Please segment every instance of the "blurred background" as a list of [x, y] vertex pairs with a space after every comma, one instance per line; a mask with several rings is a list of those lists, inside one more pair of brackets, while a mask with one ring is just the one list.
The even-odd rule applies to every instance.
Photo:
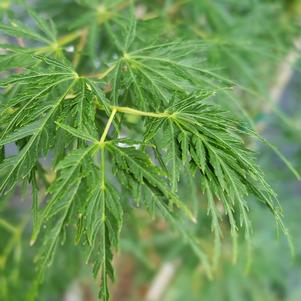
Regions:
[[[247, 122], [259, 133], [279, 148], [296, 168], [301, 172], [301, 77], [300, 72], [301, 34], [301, 0], [295, 0], [147, 0], [135, 2], [135, 16], [143, 24], [146, 36], [151, 32], [163, 39], [198, 39], [207, 45], [206, 61], [222, 77], [234, 83], [233, 91], [223, 90], [218, 98], [221, 106], [225, 107]], [[286, 240], [276, 233], [273, 218], [263, 207], [253, 202], [251, 216], [253, 223], [253, 258], [250, 268], [246, 271], [246, 252], [244, 243], [239, 248], [239, 258], [236, 265], [232, 264], [231, 241], [226, 236], [223, 242], [222, 259], [213, 280], [208, 280], [201, 265], [178, 235], [161, 218], [151, 217], [142, 209], [136, 208], [125, 217], [120, 248], [115, 261], [116, 281], [112, 286], [112, 301], [119, 301], [220, 301], [301, 301], [301, 201], [301, 185], [269, 147], [248, 140], [249, 147], [259, 152], [259, 161], [269, 182], [277, 193], [284, 212], [284, 219], [290, 231], [295, 247], [295, 253], [292, 257]], [[106, 42], [102, 36], [102, 25], [110, 21], [104, 16], [105, 7], [122, 15], [132, 1], [59, 0], [21, 1], [0, 0], [0, 10], [3, 23], [12, 18], [26, 23], [34, 29], [34, 24], [26, 12], [26, 4], [40, 16], [52, 19], [61, 36], [87, 26], [90, 33], [78, 64], [79, 70], [98, 70], [100, 62], [99, 53]], [[31, 200], [28, 192], [20, 187], [0, 200], [0, 301], [22, 301], [34, 278], [34, 256], [37, 248], [29, 246], [31, 231]], [[48, 272], [38, 300], [53, 301], [97, 301], [97, 283], [92, 279], [90, 269], [84, 262], [80, 250], [72, 244], [65, 243], [58, 251], [54, 261]], [[206, 250], [210, 253], [213, 238], [210, 231], [209, 220], [205, 213], [199, 215], [200, 222], [194, 229]], [[182, 183], [186, 198], [196, 199], [202, 204], [202, 196], [199, 191], [191, 191], [189, 183]], [[0, 33], [0, 44], [15, 42], [22, 46], [22, 39], [15, 41], [9, 39]], [[64, 44], [64, 52], [72, 51], [75, 41]], [[12, 146], [8, 151], [13, 153], [16, 149]]]

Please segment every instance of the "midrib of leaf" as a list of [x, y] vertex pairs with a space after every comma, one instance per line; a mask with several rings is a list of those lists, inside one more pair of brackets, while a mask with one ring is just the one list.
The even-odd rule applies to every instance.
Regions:
[[176, 168], [177, 170], [177, 166], [176, 162], [177, 158], [175, 147], [176, 147], [175, 145], [174, 134], [174, 130], [173, 126], [172, 121], [169, 120], [169, 124], [171, 137], [171, 141], [172, 157], [172, 191], [175, 192], [176, 192], [177, 188], [177, 173]]
[[115, 70], [115, 74], [113, 82], [113, 86], [112, 95], [113, 103], [115, 106], [118, 102], [117, 88], [117, 84], [118, 78], [120, 74], [118, 73], [120, 72], [121, 60], [120, 60], [116, 63]]
[[102, 290], [101, 292], [103, 297], [105, 301], [109, 300], [109, 296], [107, 294], [107, 276], [108, 278], [106, 265], [107, 263], [107, 256], [106, 252], [107, 248], [107, 244], [108, 244], [106, 240], [107, 236], [106, 229], [106, 210], [105, 189], [105, 151], [103, 146], [102, 144], [101, 151], [101, 164], [100, 168], [101, 174], [101, 189], [102, 211], [102, 215], [101, 219], [102, 223], [102, 253], [103, 257], [102, 266]]
[[98, 140], [96, 139], [92, 136], [84, 132], [69, 126], [65, 124], [62, 124], [58, 122], [56, 122], [57, 125], [73, 136], [80, 139], [94, 143], [98, 144]]
[[35, 75], [31, 75], [19, 77], [14, 78], [9, 81], [5, 82], [5, 84], [11, 84], [16, 82], [20, 82], [21, 85], [23, 80], [31, 80], [36, 78], [45, 77], [55, 76], [62, 75], [71, 76], [70, 71], [69, 73], [65, 72], [56, 72], [54, 73], [39, 73]]
[[172, 46], [175, 46], [179, 44], [178, 42], [168, 42], [166, 43], [165, 43], [154, 45], [149, 46], [141, 48], [138, 49], [130, 52], [130, 54], [135, 54], [139, 53], [160, 48]]
[[85, 84], [86, 83], [82, 82], [82, 88], [81, 92], [82, 92], [80, 97], [81, 97], [79, 102], [78, 111], [79, 120], [78, 125], [79, 123], [79, 127], [82, 131], [84, 129], [83, 120], [83, 115], [84, 115], [83, 111], [85, 96]]
[[139, 97], [141, 98], [140, 102], [142, 102], [142, 105], [145, 110], [145, 104], [146, 104], [145, 99], [141, 90], [140, 86], [137, 82], [135, 75], [133, 72], [129, 62], [127, 60], [126, 64], [128, 67], [130, 74], [131, 77], [133, 81], [134, 85], [136, 88], [138, 92]]

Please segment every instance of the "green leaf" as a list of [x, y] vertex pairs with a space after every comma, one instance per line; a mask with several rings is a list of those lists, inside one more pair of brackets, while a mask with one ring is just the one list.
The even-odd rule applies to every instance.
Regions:
[[[56, 168], [58, 175], [54, 182], [51, 184], [47, 193], [49, 198], [45, 207], [37, 213], [37, 223], [35, 223], [32, 235], [31, 244], [35, 243], [38, 236], [43, 234], [43, 243], [36, 257], [36, 261], [38, 262], [38, 272], [34, 283], [30, 292], [31, 301], [35, 299], [39, 285], [43, 280], [47, 268], [51, 265], [58, 245], [63, 235], [69, 217], [72, 213], [77, 201], [78, 196], [82, 187], [82, 183], [86, 175], [82, 168], [95, 148], [95, 146], [93, 145], [86, 148], [74, 150], [61, 161]], [[43, 225], [43, 231], [41, 230]]]
[[[32, 188], [33, 241], [41, 244], [37, 257], [37, 276], [29, 296], [31, 300], [43, 298], [37, 291], [48, 267], [53, 261], [59, 245], [72, 241], [87, 252], [87, 264], [91, 264], [94, 276], [101, 280], [99, 297], [106, 301], [110, 299], [109, 282], [114, 280], [113, 254], [118, 250], [124, 211], [126, 215], [125, 239], [136, 243], [147, 260], [147, 244], [139, 244], [140, 225], [150, 230], [150, 224], [144, 218], [145, 209], [152, 215], [160, 215], [179, 235], [191, 249], [187, 250], [176, 238], [174, 247], [169, 242], [169, 229], [159, 229], [159, 236], [151, 235], [151, 246], [172, 256], [180, 251], [182, 256], [195, 255], [208, 276], [212, 275], [211, 260], [216, 269], [220, 256], [228, 257], [227, 248], [223, 253], [224, 237], [231, 235], [235, 263], [242, 231], [247, 245], [247, 255], [251, 260], [252, 238], [251, 201], [256, 200], [271, 211], [278, 226], [289, 239], [289, 233], [282, 220], [282, 212], [275, 193], [266, 181], [263, 172], [256, 163], [256, 155], [245, 146], [251, 138], [258, 136], [224, 109], [243, 116], [255, 128], [250, 116], [257, 116], [262, 108], [262, 102], [253, 101], [268, 99], [265, 88], [271, 86], [266, 75], [273, 73], [274, 68], [268, 58], [280, 63], [293, 40], [294, 17], [290, 11], [290, 29], [286, 29], [281, 6], [259, 3], [212, 3], [208, 1], [193, 1], [188, 5], [183, 1], [153, 1], [140, 3], [124, 0], [76, 0], [71, 9], [69, 1], [35, 1], [35, 12], [22, 0], [6, 0], [0, 4], [2, 12], [0, 70], [4, 71], [0, 81], [0, 177], [1, 211], [8, 205], [8, 193], [13, 187]], [[1, 261], [2, 279], [16, 279], [18, 273], [14, 266], [26, 252], [21, 252], [21, 233], [18, 228], [13, 234], [14, 254]], [[24, 290], [5, 282], [0, 292], [0, 299], [23, 299], [13, 294]], [[274, 150], [299, 179], [299, 174], [285, 158]], [[211, 226], [214, 248], [212, 253], [207, 236]], [[186, 217], [194, 222], [200, 216], [200, 223], [194, 226]], [[43, 18], [44, 14], [54, 17], [54, 21]], [[68, 260], [78, 259], [67, 252]], [[274, 104], [272, 112], [281, 115]], [[11, 145], [16, 148], [14, 155], [10, 154]], [[282, 12], [269, 14], [265, 9]], [[209, 217], [203, 219], [206, 209]]]
[[57, 33], [54, 24], [51, 19], [47, 20], [47, 21], [42, 18], [32, 10], [30, 9], [29, 8], [28, 12], [30, 16], [35, 22], [39, 29], [47, 36], [50, 41], [55, 42], [57, 37]]
[[8, 135], [3, 139], [1, 139], [0, 143], [0, 147], [1, 146], [14, 142], [26, 137], [31, 136], [37, 132], [40, 128], [42, 125], [43, 120], [38, 120], [26, 125], [23, 127], [18, 129], [14, 132], [9, 135]]
[[105, 301], [109, 300], [108, 279], [114, 280], [114, 273], [112, 265], [112, 261], [113, 257], [112, 248], [117, 248], [118, 246], [123, 214], [119, 199], [118, 193], [112, 185], [108, 183], [106, 178], [105, 155], [104, 148], [101, 148], [101, 161], [100, 166], [99, 181], [94, 188], [90, 198], [88, 199], [87, 214], [84, 224], [87, 233], [87, 237], [91, 250], [87, 260], [91, 260], [94, 262], [93, 271], [95, 279], [98, 275], [99, 271], [101, 271], [101, 285], [99, 295]]
[[37, 41], [48, 44], [52, 42], [49, 40], [42, 35], [38, 33], [33, 31], [32, 29], [27, 27], [23, 24], [17, 21], [18, 20], [14, 20], [10, 22], [10, 25], [0, 24], [0, 31], [4, 32], [6, 34], [11, 36], [25, 38]]
[[85, 141], [89, 141], [94, 143], [98, 143], [98, 140], [97, 140], [93, 137], [86, 133], [82, 132], [79, 130], [64, 124], [62, 124], [58, 122], [56, 122], [56, 124], [67, 132], [75, 137], [76, 137]]
[[[164, 159], [167, 163], [171, 155], [174, 160], [181, 159], [192, 168], [198, 167], [202, 184], [202, 190], [207, 194], [208, 212], [212, 219], [212, 229], [215, 235], [215, 250], [214, 261], [216, 267], [220, 254], [222, 233], [220, 227], [218, 205], [223, 207], [228, 216], [231, 227], [231, 234], [233, 238], [234, 256], [236, 258], [237, 230], [235, 212], [240, 212], [240, 225], [245, 228], [245, 237], [250, 251], [251, 225], [247, 196], [251, 193], [271, 210], [277, 221], [279, 215], [277, 202], [275, 194], [268, 184], [264, 180], [261, 169], [254, 163], [254, 154], [245, 147], [239, 135], [241, 132], [237, 122], [229, 114], [210, 104], [204, 98], [204, 93], [181, 98], [176, 98], [173, 103], [166, 111], [169, 115], [162, 117], [157, 121], [147, 123], [146, 138], [153, 137], [157, 139], [161, 139], [158, 133], [162, 127], [165, 132], [164, 138], [166, 143], [160, 145], [168, 151]], [[171, 176], [172, 183], [178, 183], [177, 175], [174, 171]], [[179, 170], [178, 165], [170, 170]], [[180, 152], [174, 151], [179, 148]], [[163, 121], [168, 119], [168, 123]], [[175, 146], [176, 141], [179, 146]], [[158, 138], [154, 137], [157, 133]], [[252, 132], [244, 132], [247, 134]]]
[[[128, 181], [128, 185], [132, 185], [135, 181], [141, 184], [149, 186], [152, 189], [159, 190], [162, 195], [172, 204], [173, 204], [181, 210], [188, 217], [195, 223], [195, 218], [191, 212], [185, 204], [173, 193], [168, 185], [164, 179], [164, 173], [157, 167], [152, 163], [150, 159], [145, 152], [143, 152], [132, 147], [120, 147], [117, 145], [118, 141], [114, 141], [114, 143], [108, 144], [108, 150], [113, 154], [114, 154], [113, 158], [115, 166], [118, 171], [118, 175], [122, 176], [120, 171], [123, 171], [124, 175], [124, 179], [130, 177], [121, 184], [125, 185]], [[128, 179], [133, 179], [130, 183]]]
[[[0, 187], [1, 193], [8, 192], [11, 188], [17, 184], [17, 182], [26, 177], [30, 172], [36, 161], [40, 155], [46, 154], [49, 147], [49, 139], [47, 131], [47, 128], [52, 121], [52, 118], [59, 108], [66, 96], [75, 84], [75, 81], [72, 81], [65, 91], [52, 102], [44, 117], [42, 119], [38, 124], [38, 127], [35, 125], [34, 129], [31, 129], [31, 135], [27, 143], [21, 149], [18, 154], [6, 160], [1, 164], [1, 168], [5, 171], [5, 176], [1, 178]], [[8, 141], [12, 142], [12, 138], [17, 139], [20, 134], [20, 130]], [[27, 131], [23, 129], [21, 133], [25, 131]]]

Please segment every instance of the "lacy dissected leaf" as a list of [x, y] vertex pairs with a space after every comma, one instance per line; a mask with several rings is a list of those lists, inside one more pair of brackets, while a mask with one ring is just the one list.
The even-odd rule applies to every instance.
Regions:
[[136, 50], [125, 52], [121, 58], [113, 64], [112, 68], [114, 68], [111, 77], [112, 91], [111, 96], [115, 104], [123, 101], [118, 99], [125, 86], [128, 91], [130, 98], [138, 109], [149, 110], [156, 108], [160, 105], [168, 106], [170, 100], [175, 92], [189, 94], [199, 89], [208, 85], [216, 90], [225, 86], [223, 79], [207, 67], [202, 60], [206, 51], [205, 45], [200, 42], [174, 42], [163, 44], [156, 44]]
[[75, 22], [69, 27], [72, 29], [84, 30], [86, 34], [85, 38], [86, 42], [84, 46], [83, 53], [90, 58], [91, 66], [95, 67], [98, 63], [99, 59], [101, 44], [104, 36], [112, 42], [106, 45], [106, 48], [115, 53], [116, 49], [122, 49], [126, 43], [123, 43], [123, 39], [119, 38], [127, 35], [127, 30], [130, 29], [129, 22], [131, 20], [136, 20], [131, 16], [134, 14], [128, 14], [128, 7], [132, 11], [132, 5], [131, 1], [126, 1], [123, 3], [120, 1], [102, 1], [101, 3], [98, 1], [80, 1], [80, 10], [78, 11], [78, 15]]
[[[33, 11], [29, 9], [27, 9], [32, 25], [31, 27], [15, 19], [9, 21], [8, 25], [4, 22], [0, 24], [0, 32], [5, 36], [17, 38], [19, 46], [8, 44], [1, 45], [3, 50], [0, 57], [0, 70], [7, 70], [10, 68], [28, 66], [35, 63], [32, 56], [36, 54], [49, 53], [55, 52], [58, 48], [54, 45], [57, 45], [57, 34], [55, 26], [51, 19], [47, 20], [42, 18]], [[34, 47], [35, 44], [42, 46], [39, 48]], [[30, 43], [25, 43], [24, 41], [29, 42]], [[28, 44], [32, 45], [30, 48]]]
[[[51, 147], [56, 143], [55, 135], [56, 129], [55, 120], [60, 120], [69, 110], [68, 103], [66, 104], [65, 99], [75, 86], [77, 82], [74, 72], [69, 66], [55, 60], [44, 57], [39, 57], [38, 60], [44, 63], [47, 68], [47, 72], [41, 67], [36, 70], [29, 70], [19, 75], [13, 75], [2, 81], [1, 86], [6, 87], [13, 87], [13, 91], [9, 98], [1, 104], [1, 109], [0, 118], [1, 122], [0, 147], [12, 143], [16, 143], [20, 151], [14, 156], [8, 157], [1, 165], [2, 174], [0, 188], [1, 193], [8, 191], [19, 181], [29, 175], [31, 169], [36, 163], [39, 157], [46, 155]], [[81, 104], [77, 104], [79, 108]]]
[[[14, 142], [26, 136], [29, 136], [24, 145], [20, 147], [20, 150], [17, 155], [8, 158], [1, 164], [1, 168], [4, 172], [4, 175], [1, 179], [0, 190], [2, 193], [9, 190], [19, 181], [28, 175], [39, 157], [47, 154], [50, 146], [53, 142], [53, 134], [50, 134], [54, 126], [53, 119], [64, 99], [71, 89], [74, 84], [73, 80], [62, 93], [62, 94], [58, 96], [47, 105], [37, 110], [36, 115], [43, 115], [43, 116], [41, 121], [32, 121], [32, 115], [24, 118], [23, 113], [16, 113], [15, 120], [21, 119], [21, 122], [26, 118], [26, 123], [31, 121], [31, 124], [24, 124], [22, 128], [18, 128], [14, 133], [2, 139], [4, 143], [9, 142]], [[15, 123], [13, 118], [8, 124], [4, 132], [11, 128]], [[18, 126], [22, 125], [22, 123]]]
[[67, 111], [66, 109], [66, 115], [61, 118], [64, 122], [71, 126], [75, 128], [84, 135], [88, 135], [97, 139], [98, 137], [97, 127], [96, 120], [96, 109], [94, 95], [93, 91], [90, 91], [88, 88], [85, 80], [80, 79], [77, 86], [77, 89], [74, 89], [74, 93], [73, 98], [69, 100], [69, 106]]
[[80, 236], [89, 246], [87, 262], [93, 261], [93, 273], [95, 278], [101, 275], [101, 283], [99, 295], [103, 300], [109, 300], [108, 279], [114, 280], [114, 270], [112, 265], [113, 253], [113, 248], [117, 249], [119, 244], [119, 239], [123, 216], [123, 210], [121, 206], [119, 194], [112, 184], [108, 182], [106, 173], [105, 156], [105, 151], [103, 147], [100, 150], [100, 163], [99, 167], [95, 168], [87, 179], [86, 185], [90, 193], [81, 210]]
[[88, 260], [92, 260], [94, 264], [93, 269], [94, 277], [96, 278], [100, 272], [102, 280], [99, 295], [104, 300], [109, 300], [108, 279], [114, 280], [114, 270], [112, 265], [113, 253], [113, 249], [118, 247], [120, 233], [122, 222], [122, 208], [119, 199], [119, 194], [112, 185], [105, 181], [104, 186], [98, 185], [91, 195], [88, 201], [86, 216], [83, 226], [87, 233], [87, 239], [90, 246], [90, 250]]
[[[109, 143], [107, 147], [111, 153], [114, 166], [114, 170], [124, 191], [125, 196], [127, 191], [135, 202], [144, 206], [152, 211], [156, 209], [158, 213], [162, 215], [181, 236], [185, 242], [190, 246], [192, 250], [201, 261], [208, 276], [211, 276], [211, 269], [207, 257], [196, 238], [189, 231], [180, 220], [174, 217], [176, 213], [172, 208], [171, 203], [180, 209], [179, 212], [180, 216], [182, 212], [195, 222], [195, 218], [185, 204], [172, 189], [165, 173], [151, 162], [150, 157], [144, 152], [134, 147], [124, 144], [124, 140], [120, 140]], [[121, 147], [120, 144], [124, 145]]]
[[55, 33], [54, 28], [49, 26], [43, 19], [39, 18], [36, 14], [32, 13], [32, 15], [35, 20], [36, 24], [38, 27], [42, 32], [43, 33], [38, 32], [34, 32], [31, 28], [26, 27], [23, 23], [19, 22], [16, 20], [11, 21], [9, 25], [1, 24], [0, 26], [0, 30], [6, 34], [15, 37], [25, 38], [41, 42], [46, 44], [50, 44], [55, 38]]
[[142, 191], [144, 185], [149, 187], [149, 189], [159, 192], [164, 197], [163, 200], [166, 199], [172, 204], [173, 204], [185, 213], [191, 220], [195, 221], [195, 218], [185, 204], [172, 192], [164, 175], [163, 171], [153, 164], [148, 155], [144, 152], [133, 147], [121, 147], [115, 142], [108, 145], [109, 151], [113, 153], [113, 162], [115, 166], [115, 171], [123, 187], [124, 187], [133, 193], [134, 198], [139, 202], [139, 198], [143, 198]]
[[[278, 222], [280, 213], [278, 206], [274, 204], [276, 199], [275, 193], [266, 182], [260, 169], [254, 161], [254, 154], [244, 146], [244, 142], [240, 137], [239, 123], [226, 113], [204, 100], [204, 94], [199, 95], [194, 94], [183, 99], [176, 99], [166, 111], [166, 116], [148, 122], [145, 139], [149, 140], [157, 134], [161, 142], [157, 146], [167, 149], [167, 155], [162, 157], [168, 164], [171, 160], [170, 176], [175, 188], [179, 178], [179, 172], [182, 164], [189, 164], [192, 172], [199, 171], [202, 190], [207, 196], [208, 204], [208, 213], [212, 218], [212, 229], [215, 235], [215, 243], [216, 247], [215, 262], [218, 260], [222, 234], [220, 224], [222, 216], [218, 208], [219, 204], [223, 205], [223, 210], [228, 217], [231, 225], [234, 243], [236, 247], [237, 229], [237, 223], [245, 228], [245, 237], [250, 244], [251, 228], [249, 214], [249, 205], [247, 201], [248, 194], [252, 194], [272, 211]], [[163, 127], [164, 139], [158, 133]], [[239, 221], [236, 220], [237, 212], [239, 212]]]
[[18, 46], [5, 44], [6, 45], [1, 45], [3, 52], [0, 56], [0, 71], [6, 71], [9, 69], [17, 67], [23, 67], [28, 66], [35, 63], [35, 61], [33, 57], [32, 56], [32, 51]]
[[73, 151], [57, 164], [56, 171], [58, 176], [48, 189], [48, 199], [44, 208], [40, 210], [38, 217], [38, 221], [35, 226], [32, 237], [32, 243], [36, 240], [39, 233], [43, 234], [43, 244], [37, 258], [39, 271], [36, 287], [41, 280], [47, 266], [51, 264], [58, 242], [64, 239], [67, 229], [66, 225], [73, 221], [78, 220], [75, 240], [78, 244], [80, 241], [88, 246], [88, 251], [87, 262], [93, 262], [93, 273], [96, 279], [100, 272], [102, 281], [99, 296], [105, 300], [109, 300], [108, 279], [114, 280], [114, 273], [112, 265], [113, 252], [113, 248], [118, 248], [119, 237], [121, 228], [123, 211], [119, 199], [119, 195], [116, 189], [106, 180], [104, 150], [105, 149], [101, 148], [101, 162], [98, 167], [91, 158], [99, 148], [97, 143], [84, 148], [80, 148]]
[[[202, 88], [207, 89], [222, 90], [225, 105], [231, 107], [236, 106], [250, 124], [253, 124], [249, 115], [241, 104], [239, 99], [233, 93], [229, 93], [228, 87], [237, 86], [237, 83], [224, 76], [217, 68], [213, 68], [207, 63], [207, 58], [212, 50], [210, 42], [200, 40], [161, 42], [152, 40], [148, 41], [146, 37], [136, 29], [136, 22], [130, 16], [125, 25], [118, 25], [127, 30], [123, 40], [115, 42], [120, 52], [119, 59], [113, 62], [109, 65], [111, 98], [114, 104], [123, 103], [124, 93], [125, 89], [129, 102], [140, 109], [147, 110], [157, 109], [159, 105], [167, 106], [175, 92], [183, 93], [188, 95]], [[108, 75], [102, 72], [101, 76]], [[138, 43], [144, 40], [144, 44]]]
[[[166, 1], [162, 11], [153, 10], [157, 3], [135, 5], [134, 1], [110, 0], [77, 0], [70, 9], [70, 3], [57, 1], [37, 2], [38, 7], [54, 17], [55, 22], [46, 20], [28, 9], [29, 15], [23, 23], [5, 17], [0, 29], [3, 34], [3, 42], [0, 59], [0, 70], [5, 72], [0, 82], [1, 91], [0, 106], [0, 195], [5, 194], [18, 184], [28, 183], [32, 187], [33, 244], [39, 237], [42, 245], [37, 256], [37, 279], [31, 292], [31, 300], [35, 299], [38, 287], [59, 246], [71, 236], [80, 249], [87, 251], [87, 264], [91, 264], [95, 278], [101, 278], [99, 297], [106, 301], [110, 299], [108, 283], [114, 280], [113, 254], [118, 248], [124, 210], [128, 216], [137, 212], [132, 207], [139, 207], [161, 216], [177, 231], [200, 261], [204, 269], [210, 277], [211, 268], [205, 246], [201, 244], [202, 237], [196, 237], [199, 225], [192, 226], [186, 217], [195, 222], [203, 207], [197, 196], [204, 196], [214, 235], [215, 252], [212, 259], [216, 266], [221, 253], [222, 236], [229, 230], [233, 239], [234, 259], [236, 254], [239, 227], [243, 227], [249, 246], [252, 229], [249, 215], [251, 195], [271, 210], [283, 231], [287, 233], [282, 221], [275, 194], [265, 180], [262, 172], [255, 162], [255, 154], [246, 148], [243, 138], [254, 134], [206, 98], [222, 89], [225, 107], [229, 100], [234, 100], [242, 113], [247, 116], [239, 97], [224, 87], [235, 83], [229, 78], [221, 76], [216, 67], [216, 61], [236, 72], [236, 77], [244, 77], [241, 81], [255, 86], [256, 80], [250, 67], [254, 61], [244, 57], [245, 53], [254, 54], [251, 47], [248, 52], [242, 51], [245, 39], [244, 30], [237, 30], [225, 15], [219, 13], [220, 4], [194, 4], [197, 9], [213, 12], [202, 25], [205, 35], [199, 40], [180, 40], [178, 22], [171, 26], [168, 19], [178, 8], [173, 1]], [[189, 23], [179, 25], [199, 36], [199, 15], [196, 24]], [[157, 34], [152, 27], [153, 23], [169, 25]], [[220, 31], [228, 32], [226, 42], [214, 33], [215, 27]], [[8, 155], [7, 150], [11, 145], [16, 146], [16, 155]], [[190, 9], [185, 8], [183, 15], [191, 15]], [[42, 160], [46, 157], [48, 166], [43, 166]], [[257, 36], [257, 27], [251, 30]], [[54, 22], [59, 30], [57, 34]], [[238, 86], [244, 92], [249, 91]], [[237, 33], [242, 42], [237, 40]]]
[[[38, 273], [35, 285], [32, 291], [32, 297], [35, 296], [38, 284], [42, 281], [45, 273], [45, 269], [51, 264], [58, 244], [64, 236], [66, 225], [67, 224], [78, 197], [83, 179], [86, 175], [86, 172], [83, 168], [91, 153], [93, 151], [94, 145], [87, 148], [74, 150], [57, 165], [56, 170], [58, 176], [49, 188], [48, 192], [49, 198], [46, 205], [38, 215], [34, 230], [33, 231], [31, 244], [34, 243], [39, 233], [43, 232], [43, 242], [36, 259], [38, 263]], [[43, 231], [41, 230], [43, 225]]]

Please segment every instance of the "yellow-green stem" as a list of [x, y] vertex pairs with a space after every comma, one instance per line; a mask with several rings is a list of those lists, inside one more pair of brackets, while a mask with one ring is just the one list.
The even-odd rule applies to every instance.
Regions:
[[105, 77], [111, 72], [113, 71], [116, 66], [116, 63], [115, 63], [107, 69], [103, 71], [98, 73], [82, 75], [82, 77], [91, 78], [103, 79]]
[[117, 111], [114, 107], [113, 109], [106, 125], [100, 140], [99, 142], [102, 146], [105, 140], [111, 125], [113, 121], [115, 115]]
[[165, 112], [158, 113], [154, 112], [148, 112], [135, 109], [128, 107], [112, 106], [112, 108], [116, 110], [118, 112], [132, 115], [141, 116], [145, 116], [157, 118], [164, 118], [172, 116], [169, 113]]

